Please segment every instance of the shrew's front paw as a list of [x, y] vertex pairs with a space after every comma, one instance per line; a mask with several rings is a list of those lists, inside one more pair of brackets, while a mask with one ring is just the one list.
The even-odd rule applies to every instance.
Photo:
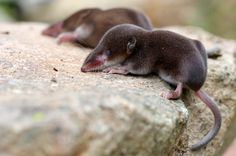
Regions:
[[110, 67], [105, 69], [104, 68], [103, 72], [111, 74], [116, 74], [127, 75], [128, 73], [129, 72], [121, 67]]
[[109, 67], [103, 70], [102, 71], [102, 72], [107, 73], [109, 73], [110, 72], [112, 68]]

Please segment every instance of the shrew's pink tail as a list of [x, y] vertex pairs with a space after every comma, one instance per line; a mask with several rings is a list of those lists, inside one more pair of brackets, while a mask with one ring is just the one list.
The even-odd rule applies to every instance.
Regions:
[[197, 150], [207, 145], [218, 133], [220, 129], [221, 125], [221, 114], [219, 108], [218, 108], [216, 103], [212, 100], [211, 99], [204, 91], [198, 90], [196, 93], [197, 96], [209, 107], [212, 112], [214, 116], [214, 127], [208, 132], [206, 136], [205, 136], [197, 143], [193, 145], [190, 149], [193, 151]]

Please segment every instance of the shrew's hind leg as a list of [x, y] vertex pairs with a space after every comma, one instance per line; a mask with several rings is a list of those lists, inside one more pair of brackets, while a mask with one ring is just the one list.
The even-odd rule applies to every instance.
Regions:
[[164, 98], [174, 100], [179, 98], [181, 96], [183, 87], [183, 84], [179, 82], [177, 85], [176, 89], [173, 91], [164, 92], [160, 95]]

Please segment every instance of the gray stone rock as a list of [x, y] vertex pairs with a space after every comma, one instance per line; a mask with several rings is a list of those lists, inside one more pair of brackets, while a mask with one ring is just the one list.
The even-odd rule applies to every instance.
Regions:
[[1, 99], [1, 107], [0, 111], [1, 117], [0, 124], [1, 132], [0, 151], [7, 154], [19, 156], [30, 155], [42, 156], [40, 155], [87, 155], [91, 156], [108, 155], [149, 155], [162, 154], [166, 149], [170, 148], [168, 143], [174, 145], [174, 140], [178, 136], [186, 121], [187, 117], [187, 112], [182, 103], [178, 103], [170, 102], [160, 98], [151, 92], [146, 92], [139, 89], [119, 89], [103, 86], [104, 87], [86, 88], [73, 92], [59, 92], [47, 95], [36, 95], [25, 96], [27, 95], [9, 96]]
[[30, 155], [34, 156], [49, 155], [54, 155], [71, 156], [76, 155], [91, 156], [148, 155], [152, 156], [157, 155], [163, 155], [165, 152], [174, 147], [176, 141], [186, 125], [188, 114], [187, 110], [181, 100], [173, 101], [165, 100], [159, 96], [161, 90], [169, 90], [168, 86], [160, 81], [157, 76], [139, 77], [129, 76], [111, 75], [103, 73], [80, 73], [80, 67], [82, 62], [90, 50], [79, 48], [77, 46], [69, 44], [58, 46], [52, 38], [41, 36], [40, 32], [46, 26], [40, 24], [21, 23], [17, 24], [1, 24], [1, 29], [10, 33], [0, 35], [0, 69], [0, 134], [1, 138], [0, 145], [0, 155], [6, 155], [21, 156]]
[[190, 27], [173, 27], [168, 29], [200, 39], [209, 47], [214, 44], [216, 39], [221, 41], [216, 43], [222, 48], [223, 56], [215, 60], [209, 60], [209, 72], [207, 81], [203, 88], [218, 102], [223, 116], [223, 124], [219, 135], [206, 148], [197, 152], [181, 151], [199, 140], [212, 126], [212, 115], [208, 109], [188, 91], [184, 93], [183, 100], [170, 101], [162, 98], [158, 95], [163, 91], [168, 91], [170, 87], [156, 76], [129, 76], [113, 75], [102, 73], [80, 73], [80, 66], [90, 50], [68, 43], [58, 46], [53, 38], [41, 36], [40, 32], [46, 25], [38, 23], [17, 23], [15, 24], [0, 24], [0, 30], [8, 33], [0, 33], [0, 152], [0, 156], [23, 156], [27, 155], [38, 156], [44, 155], [77, 156], [131, 156], [186, 155], [214, 155], [223, 149], [225, 137], [232, 131], [229, 127], [235, 114], [235, 90], [236, 86], [235, 65], [235, 59], [232, 52], [236, 49], [235, 42], [213, 37], [201, 30]]

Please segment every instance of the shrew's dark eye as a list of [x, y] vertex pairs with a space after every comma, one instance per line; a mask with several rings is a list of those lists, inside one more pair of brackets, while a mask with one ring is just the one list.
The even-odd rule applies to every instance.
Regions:
[[105, 51], [105, 55], [109, 57], [110, 55], [111, 57], [112, 52], [110, 50], [106, 50], [108, 51]]

